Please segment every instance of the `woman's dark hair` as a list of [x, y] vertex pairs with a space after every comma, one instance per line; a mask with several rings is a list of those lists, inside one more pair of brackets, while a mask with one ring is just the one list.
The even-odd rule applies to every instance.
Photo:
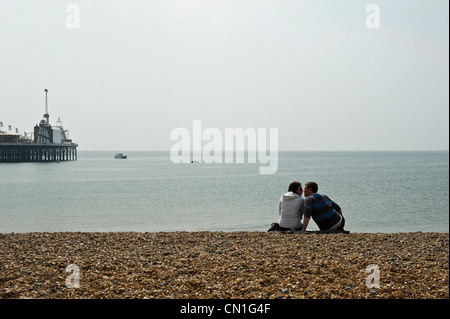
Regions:
[[293, 181], [295, 182], [290, 183], [288, 190], [290, 192], [297, 193], [297, 191], [299, 187], [300, 185], [301, 187], [301, 183], [297, 181]]

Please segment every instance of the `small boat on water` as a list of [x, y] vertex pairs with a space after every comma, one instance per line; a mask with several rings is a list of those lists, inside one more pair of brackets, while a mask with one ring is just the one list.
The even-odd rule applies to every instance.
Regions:
[[127, 159], [127, 155], [123, 155], [123, 153], [118, 153], [115, 155], [115, 159]]

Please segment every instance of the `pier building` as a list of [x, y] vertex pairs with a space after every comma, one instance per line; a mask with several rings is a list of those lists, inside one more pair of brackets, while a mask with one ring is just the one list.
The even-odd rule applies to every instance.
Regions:
[[[77, 160], [77, 149], [78, 145], [69, 138], [68, 130], [64, 129], [59, 118], [55, 126], [51, 125], [49, 119], [47, 94], [49, 90], [45, 89], [45, 113], [42, 120], [34, 128], [33, 132], [30, 137], [26, 132], [24, 135], [19, 134], [17, 129], [14, 133], [2, 130], [3, 122], [0, 122], [0, 162], [52, 162]], [[12, 129], [9, 126], [9, 131]]]

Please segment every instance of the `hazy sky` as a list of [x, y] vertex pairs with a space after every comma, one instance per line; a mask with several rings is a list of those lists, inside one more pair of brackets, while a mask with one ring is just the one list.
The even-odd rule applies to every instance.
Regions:
[[[214, 127], [222, 131], [226, 128], [279, 128], [279, 150], [449, 150], [449, 0], [396, 1], [330, 0], [0, 0], [0, 122], [30, 133], [44, 113], [44, 89], [48, 89], [50, 121], [55, 124], [59, 116], [80, 150], [169, 150], [176, 143], [169, 138], [173, 128], [184, 127], [192, 132], [193, 120], [201, 120], [203, 129]], [[370, 3], [379, 7], [379, 28], [369, 28], [366, 20], [374, 22], [375, 11], [365, 12]]]

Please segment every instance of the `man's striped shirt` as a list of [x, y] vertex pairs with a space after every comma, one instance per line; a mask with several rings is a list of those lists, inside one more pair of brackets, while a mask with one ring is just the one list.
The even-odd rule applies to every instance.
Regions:
[[304, 205], [304, 217], [308, 218], [312, 218], [318, 226], [320, 230], [330, 230], [334, 228], [341, 220], [341, 215], [337, 212], [341, 210], [339, 205], [334, 202], [328, 197], [326, 195], [316, 194], [318, 193], [312, 195], [305, 198]]

